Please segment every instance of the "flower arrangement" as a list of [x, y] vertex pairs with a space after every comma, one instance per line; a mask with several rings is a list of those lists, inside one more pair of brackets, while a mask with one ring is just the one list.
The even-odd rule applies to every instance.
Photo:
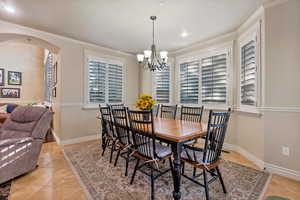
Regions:
[[156, 102], [152, 97], [151, 95], [143, 94], [141, 94], [139, 99], [138, 99], [136, 103], [136, 107], [140, 109], [141, 110], [150, 110], [152, 107]]

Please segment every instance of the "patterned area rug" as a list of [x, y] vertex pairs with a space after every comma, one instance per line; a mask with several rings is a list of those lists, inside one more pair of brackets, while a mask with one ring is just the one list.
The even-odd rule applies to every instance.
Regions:
[[[95, 200], [139, 200], [150, 199], [150, 181], [148, 177], [138, 171], [133, 185], [128, 184], [136, 161], [130, 162], [129, 169], [129, 177], [124, 177], [125, 165], [125, 160], [120, 157], [118, 164], [116, 167], [109, 163], [109, 152], [107, 151], [104, 157], [101, 157], [100, 143], [95, 142], [66, 148], [65, 154], [81, 183], [85, 188], [88, 198]], [[220, 183], [216, 181], [210, 185], [210, 191], [211, 199], [216, 200], [255, 200], [260, 199], [270, 175], [268, 173], [247, 167], [228, 161], [224, 161], [220, 167], [228, 193], [224, 195]], [[155, 182], [155, 195], [156, 199], [163, 200], [172, 199], [173, 184], [171, 172], [158, 178]], [[201, 187], [182, 177], [182, 186], [181, 184], [182, 199], [187, 200], [205, 200], [204, 188]], [[192, 168], [186, 165], [186, 174], [192, 174]], [[168, 167], [168, 162], [166, 162], [159, 167], [161, 168]]]
[[9, 181], [3, 184], [0, 184], [0, 200], [8, 200], [9, 195], [11, 186], [11, 181]]

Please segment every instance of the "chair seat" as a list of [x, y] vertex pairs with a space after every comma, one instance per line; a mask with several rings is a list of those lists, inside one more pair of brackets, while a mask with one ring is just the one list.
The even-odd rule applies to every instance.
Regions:
[[[193, 162], [199, 162], [197, 163], [201, 164], [203, 159], [204, 153], [203, 151], [194, 151], [190, 149], [187, 148], [182, 152], [181, 157], [182, 159], [187, 160]], [[195, 161], [195, 157], [196, 155], [196, 159]]]
[[194, 138], [193, 140], [185, 142], [184, 145], [191, 145], [197, 142], [196, 138], [195, 140]]
[[165, 146], [159, 143], [157, 143], [155, 144], [156, 152], [157, 156], [160, 158], [166, 158], [164, 157], [168, 156], [172, 154], [171, 148], [167, 146]]

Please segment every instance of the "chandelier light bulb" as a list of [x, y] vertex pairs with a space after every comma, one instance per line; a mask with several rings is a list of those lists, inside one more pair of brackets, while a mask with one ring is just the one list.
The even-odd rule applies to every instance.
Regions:
[[167, 59], [168, 52], [166, 51], [161, 51], [160, 54], [161, 59]]
[[138, 62], [141, 63], [144, 61], [144, 55], [142, 54], [138, 54], [137, 57]]
[[144, 53], [145, 58], [148, 59], [151, 57], [152, 51], [150, 50], [145, 50]]

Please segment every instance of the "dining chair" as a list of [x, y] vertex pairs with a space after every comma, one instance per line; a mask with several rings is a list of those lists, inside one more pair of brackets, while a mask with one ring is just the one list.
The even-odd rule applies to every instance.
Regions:
[[159, 117], [163, 118], [176, 119], [177, 107], [177, 105], [161, 105], [161, 114], [160, 112], [161, 116]]
[[125, 176], [129, 175], [128, 174], [128, 165], [130, 161], [132, 161], [130, 154], [132, 153], [132, 145], [130, 135], [130, 131], [128, 121], [127, 112], [127, 108], [123, 107], [123, 108], [116, 109], [112, 109], [113, 120], [115, 129], [117, 136], [117, 145], [116, 143], [117, 149], [117, 155], [115, 161], [114, 166], [116, 166], [120, 155], [125, 159], [126, 163], [125, 172]]
[[199, 123], [201, 123], [202, 119], [203, 109], [204, 111], [204, 106], [198, 107], [193, 107], [181, 106], [181, 110], [180, 117], [181, 120], [194, 122]]
[[108, 106], [111, 110], [114, 109], [120, 109], [125, 107], [126, 106], [122, 103], [123, 104], [107, 104], [107, 108]]
[[[204, 106], [199, 107], [195, 107], [181, 106], [180, 120], [189, 121], [197, 123], [201, 123], [202, 119], [203, 109], [204, 111]], [[197, 139], [196, 139], [189, 141], [183, 144], [185, 149], [186, 145], [193, 145], [197, 143]], [[197, 175], [196, 174], [197, 169], [198, 168], [194, 167], [193, 172], [193, 176]], [[205, 136], [201, 138], [205, 139]]]
[[[204, 148], [201, 148], [193, 146], [188, 146], [188, 148], [184, 148], [181, 156], [181, 160], [183, 164], [182, 176], [201, 186], [205, 188], [206, 199], [209, 200], [209, 189], [208, 185], [218, 179], [220, 182], [224, 193], [227, 193], [223, 179], [220, 171], [219, 166], [221, 158], [220, 158], [225, 137], [228, 123], [230, 115], [230, 109], [226, 112], [213, 112], [212, 109], [209, 113], [209, 117], [207, 131]], [[184, 173], [184, 164], [187, 163], [199, 169], [202, 169], [203, 172], [198, 175], [192, 177], [188, 176]], [[203, 184], [196, 180], [198, 178], [203, 175]], [[209, 181], [207, 174], [211, 174], [211, 178]]]
[[[164, 146], [157, 142], [154, 134], [153, 115], [152, 110], [148, 111], [133, 111], [129, 110], [128, 112], [129, 116], [129, 120], [132, 133], [133, 143], [135, 150], [133, 156], [137, 158], [137, 161], [131, 179], [130, 184], [133, 184], [134, 180], [137, 170], [138, 170], [148, 176], [150, 176], [151, 182], [151, 199], [153, 200], [155, 195], [154, 194], [154, 181], [159, 177], [164, 174], [168, 172], [172, 169], [172, 162], [171, 157], [172, 153], [170, 147]], [[170, 168], [163, 171], [158, 169], [156, 166], [159, 162], [167, 159], [169, 160]], [[146, 171], [142, 170], [143, 167], [146, 167], [150, 169], [150, 174]], [[145, 161], [140, 165], [140, 160]]]
[[111, 113], [111, 111], [109, 107], [102, 107], [99, 105], [100, 114], [101, 116], [102, 134], [102, 157], [104, 154], [106, 149], [109, 147], [111, 148], [110, 159], [110, 164], [112, 161], [113, 153], [116, 149], [116, 145], [117, 137], [114, 131], [113, 123]]
[[157, 117], [159, 116], [160, 104], [156, 104], [158, 105], [153, 105], [152, 111], [153, 109], [153, 114], [156, 118]]

